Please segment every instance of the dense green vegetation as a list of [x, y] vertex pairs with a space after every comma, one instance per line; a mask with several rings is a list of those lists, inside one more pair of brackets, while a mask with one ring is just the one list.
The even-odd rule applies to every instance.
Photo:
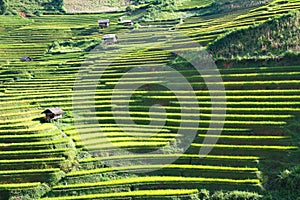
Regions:
[[[200, 1], [188, 0], [145, 0], [147, 1], [142, 1], [142, 5], [148, 4], [147, 10], [147, 14], [144, 18], [144, 20], [157, 20], [176, 19], [183, 18], [195, 15], [202, 15], [200, 16], [232, 12], [243, 9], [253, 8], [264, 5], [272, 0], [262, 0], [258, 1], [252, 0], [243, 1], [237, 0], [215, 0], [217, 1], [211, 0]], [[135, 1], [134, 0], [135, 4], [140, 4], [140, 1]]]
[[0, 3], [0, 14], [2, 14], [11, 15], [9, 14], [25, 16], [32, 15], [39, 15], [43, 13], [55, 13], [64, 12], [64, 1], [62, 0], [39, 0], [41, 1], [35, 0], [17, 0], [11, 1], [5, 0], [1, 0]]
[[300, 35], [299, 24], [300, 22], [299, 13], [295, 13], [293, 14], [289, 14], [278, 18], [274, 18], [262, 24], [253, 26], [246, 29], [242, 29], [228, 33], [227, 35], [220, 38], [215, 41], [208, 47], [212, 54], [218, 59], [258, 59], [267, 57], [275, 59], [275, 58], [284, 57], [288, 53], [296, 53], [300, 51], [299, 43], [299, 33]]
[[58, 53], [75, 52], [90, 51], [98, 45], [100, 45], [102, 41], [99, 39], [84, 39], [86, 40], [72, 41], [64, 41], [60, 43], [58, 42], [54, 42], [49, 48], [48, 53], [52, 53], [53, 54]]
[[[299, 62], [291, 66], [272, 65], [264, 66], [259, 62], [248, 65], [230, 65], [232, 55], [247, 63], [252, 52], [260, 50], [254, 41], [261, 37], [262, 41], [284, 37], [278, 42], [278, 48], [273, 49], [265, 43], [268, 53], [260, 52], [261, 60], [268, 59], [276, 55], [285, 56], [284, 51], [298, 46], [297, 31], [298, 13], [293, 13], [300, 8], [300, 0], [275, 1], [268, 4], [264, 1], [249, 1], [247, 6], [240, 1], [215, 1], [204, 1], [196, 5], [194, 0], [186, 1], [144, 1], [151, 6], [135, 10], [129, 18], [139, 22], [139, 27], [125, 27], [117, 21], [125, 12], [74, 15], [50, 14], [56, 5], [61, 8], [62, 4], [50, 4], [53, 8], [33, 3], [34, 11], [26, 7], [21, 9], [21, 1], [10, 1], [10, 8], [16, 8], [28, 13], [33, 13], [37, 10], [44, 10], [47, 15], [22, 17], [16, 16], [0, 16], [0, 189], [0, 200], [58, 199], [173, 199], [230, 200], [296, 200], [299, 196], [299, 149], [300, 73]], [[205, 68], [202, 75], [184, 59], [174, 55], [172, 51], [190, 52], [196, 50], [189, 39], [175, 36], [182, 32], [205, 47], [218, 49], [226, 54], [233, 45], [241, 43], [252, 51], [230, 50], [230, 56], [215, 54], [216, 58], [220, 59], [218, 69], [226, 90], [227, 109], [222, 106], [224, 94], [219, 90], [208, 91], [207, 86], [221, 84], [208, 79], [217, 69]], [[134, 91], [129, 105], [130, 117], [137, 123], [133, 125], [122, 122], [123, 129], [115, 122], [113, 111], [122, 119], [127, 119], [126, 113], [121, 109], [124, 96], [129, 93], [128, 89], [115, 91], [114, 87], [125, 73], [131, 70], [151, 66], [148, 71], [137, 70], [121, 84], [126, 88], [142, 83], [146, 85]], [[185, 90], [172, 91], [158, 85], [165, 83], [176, 86], [182, 84], [176, 80], [154, 80], [150, 78], [171, 74], [169, 69], [164, 68], [167, 63], [187, 79], [194, 91], [198, 102], [190, 103], [191, 94]], [[43, 123], [42, 111], [49, 107], [60, 107], [67, 112], [63, 119], [55, 123]], [[193, 114], [201, 120], [187, 119], [187, 123], [197, 123], [198, 127], [184, 127], [183, 131], [177, 134], [182, 115], [181, 109], [187, 107], [200, 113]], [[91, 49], [100, 44], [102, 36], [109, 33], [116, 33], [119, 37], [118, 44], [110, 46], [100, 46], [91, 54]], [[181, 153], [179, 148], [190, 128], [196, 132], [196, 136], [187, 150]], [[217, 144], [203, 143], [206, 138], [214, 139], [220, 128], [209, 126], [221, 124], [224, 117], [225, 123]], [[98, 19], [111, 19], [110, 28], [98, 30]], [[169, 11], [186, 16], [185, 20], [177, 19], [176, 15], [168, 20], [160, 20]], [[198, 154], [202, 146], [215, 146], [210, 153], [200, 158]], [[217, 113], [212, 112], [210, 94], [216, 94]], [[98, 85], [94, 98], [90, 98], [90, 88], [96, 79]], [[156, 116], [151, 120], [156, 122], [167, 121], [162, 128], [150, 123], [150, 116]], [[83, 69], [86, 73], [82, 82], [77, 82], [78, 72]], [[24, 55], [32, 56], [34, 62], [20, 62]], [[151, 109], [152, 104], [161, 104], [157, 107], [165, 110], [166, 114]], [[75, 109], [90, 111], [75, 117]], [[96, 109], [88, 110], [94, 102]], [[159, 13], [154, 10], [155, 6], [159, 7]], [[269, 29], [270, 35], [262, 34]], [[109, 145], [105, 140], [109, 140], [114, 146]], [[160, 150], [154, 154], [149, 153], [154, 150]], [[168, 165], [161, 164], [170, 161]]]
[[227, 12], [232, 12], [238, 10], [247, 8], [251, 8], [264, 5], [269, 2], [271, 2], [271, 0], [248, 0], [244, 1], [236, 0], [215, 0], [210, 6], [206, 7], [203, 7], [200, 11], [200, 12], [206, 14], [204, 15], [211, 14], [217, 14]]

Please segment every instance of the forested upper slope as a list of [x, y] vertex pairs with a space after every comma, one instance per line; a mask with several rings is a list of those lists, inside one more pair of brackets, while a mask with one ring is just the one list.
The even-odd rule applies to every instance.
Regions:
[[231, 59], [236, 58], [250, 58], [273, 57], [283, 56], [287, 53], [298, 52], [300, 51], [299, 42], [300, 32], [299, 25], [300, 21], [300, 17], [299, 13], [285, 15], [281, 17], [272, 19], [262, 24], [253, 26], [245, 29], [240, 29], [227, 34], [223, 37], [220, 38], [210, 45], [209, 50], [214, 54], [216, 58], [227, 58]]
[[54, 13], [63, 12], [64, 8], [63, 9], [64, 1], [62, 0], [0, 0], [0, 14], [15, 14], [13, 15], [20, 14], [20, 15], [37, 14], [47, 12], [48, 12]]

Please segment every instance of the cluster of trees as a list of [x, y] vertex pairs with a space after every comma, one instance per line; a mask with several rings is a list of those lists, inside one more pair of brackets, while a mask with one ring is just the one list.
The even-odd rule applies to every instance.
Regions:
[[281, 171], [274, 179], [268, 181], [266, 188], [268, 192], [268, 193], [264, 195], [264, 199], [262, 200], [299, 200], [300, 198], [300, 165], [295, 166], [295, 167]]
[[20, 11], [29, 15], [34, 14], [46, 12], [64, 12], [64, 1], [62, 0], [0, 0], [0, 15], [6, 14], [7, 15], [17, 15]]
[[193, 199], [200, 200], [262, 200], [262, 198], [263, 196], [255, 192], [237, 191], [215, 191], [214, 193], [210, 193], [208, 190], [204, 189], [199, 192], [198, 197], [197, 197]]
[[216, 0], [209, 6], [202, 8], [199, 13], [202, 15], [206, 15], [223, 13], [235, 11], [236, 10], [248, 8], [261, 6], [266, 4], [272, 1], [273, 0]]
[[100, 39], [82, 39], [84, 40], [80, 40], [76, 41], [70, 40], [58, 42], [56, 41], [52, 43], [48, 49], [48, 53], [56, 54], [66, 52], [77, 52], [90, 51], [100, 44], [101, 44], [102, 40]]
[[236, 30], [229, 33], [218, 39], [208, 46], [208, 50], [214, 55], [216, 59], [242, 59], [279, 58], [286, 55], [288, 53], [295, 52], [300, 52], [300, 31], [299, 27], [300, 21], [300, 15], [297, 11], [296, 13], [285, 15], [268, 21], [262, 24], [257, 25], [244, 29]]
[[177, 4], [181, 2], [180, 0], [147, 0], [149, 1], [145, 1], [145, 3], [148, 3], [149, 7], [148, 6], [146, 18], [148, 20], [154, 20], [163, 12], [174, 12], [174, 11], [176, 8]]
[[7, 9], [7, 4], [6, 0], [0, 0], [0, 13], [1, 15], [5, 13]]
[[221, 0], [214, 2], [212, 5], [216, 7], [220, 10], [225, 11], [230, 10], [234, 10], [244, 8], [255, 7], [264, 5], [272, 0]]
[[54, 9], [58, 9], [59, 11], [63, 11], [64, 9], [64, 0], [52, 0], [50, 3], [50, 4]]

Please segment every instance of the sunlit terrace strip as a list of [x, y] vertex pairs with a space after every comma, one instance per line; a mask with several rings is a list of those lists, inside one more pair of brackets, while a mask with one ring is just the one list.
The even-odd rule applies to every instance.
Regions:
[[152, 159], [150, 158], [156, 159], [160, 159], [176, 157], [187, 158], [200, 158], [200, 156], [204, 159], [215, 159], [242, 160], [259, 160], [260, 158], [261, 157], [253, 156], [236, 156], [216, 155], [209, 155], [189, 154], [141, 154], [136, 154], [132, 155], [124, 155], [110, 156], [106, 157], [92, 158], [84, 159], [80, 160], [80, 163], [90, 162], [101, 161], [115, 160], [124, 159]]
[[21, 170], [10, 170], [0, 171], [0, 175], [6, 175], [21, 174], [25, 174], [42, 173], [56, 173], [60, 171], [60, 169], [56, 168], [52, 168], [54, 169], [37, 169]]
[[41, 146], [58, 144], [62, 143], [66, 143], [70, 142], [70, 140], [69, 138], [65, 138], [63, 139], [51, 140], [47, 141], [31, 142], [15, 143], [8, 143], [10, 144], [4, 143], [0, 143], [0, 148], [15, 148], [20, 147], [18, 148], [25, 147], [34, 147]]
[[35, 183], [18, 183], [4, 184], [0, 184], [0, 189], [17, 189], [30, 188], [39, 186], [42, 183], [38, 182], [33, 182]]
[[[259, 113], [278, 113], [276, 114], [283, 113], [283, 114], [290, 113], [296, 113], [300, 111], [300, 108], [293, 108], [289, 107], [281, 108], [282, 107], [274, 108], [265, 107], [263, 108], [256, 108], [238, 107], [228, 107], [228, 104], [226, 108], [220, 107], [214, 107], [216, 108], [208, 107], [191, 107], [193, 106], [186, 107], [182, 107], [176, 106], [178, 107], [170, 106], [157, 106], [157, 108], [176, 111], [180, 112], [181, 110], [190, 109], [194, 110], [198, 110], [201, 112], [200, 113], [205, 111], [207, 112], [212, 110], [221, 111], [225, 110], [228, 112], [235, 112], [240, 113], [242, 112], [246, 114], [244, 115], [248, 115], [245, 113], [253, 113], [253, 115], [255, 115]], [[138, 106], [130, 105], [129, 108], [131, 110], [149, 109], [152, 107], [150, 106]], [[124, 108], [124, 106], [119, 106], [119, 105], [115, 107], [118, 108]], [[86, 108], [83, 105], [82, 109]], [[98, 108], [102, 108], [104, 107], [100, 107]], [[245, 104], [240, 104], [243, 105]], [[259, 105], [261, 104], [256, 104]]]
[[172, 164], [168, 165], [143, 165], [127, 166], [108, 168], [101, 168], [90, 170], [86, 170], [74, 172], [72, 172], [66, 175], [68, 177], [72, 177], [88, 175], [100, 173], [104, 173], [116, 171], [129, 171], [133, 170], [152, 169], [158, 169], [162, 168], [175, 169], [195, 169], [212, 170], [233, 171], [258, 171], [258, 168], [240, 167], [232, 167], [220, 166], [200, 165], [183, 165]]
[[70, 196], [46, 198], [41, 198], [41, 200], [80, 200], [90, 199], [107, 198], [114, 198], [137, 197], [141, 196], [142, 197], [149, 197], [170, 196], [177, 195], [175, 196], [182, 195], [194, 194], [198, 193], [198, 189], [175, 189], [169, 190], [171, 189], [167, 190], [144, 190], [125, 192], [121, 192], [115, 193], [117, 192], [112, 193], [94, 194], [85, 195], [77, 196]]
[[263, 139], [267, 140], [270, 139], [287, 139], [292, 137], [288, 136], [271, 136], [273, 135], [269, 136], [257, 136], [243, 135], [245, 136], [241, 135], [218, 135], [220, 136], [215, 135], [199, 134], [197, 135], [200, 137], [205, 137], [216, 138], [233, 139]]
[[50, 155], [52, 154], [63, 153], [68, 151], [71, 149], [63, 148], [59, 148], [57, 149], [50, 149], [34, 150], [22, 150], [6, 151], [2, 151], [0, 152], [0, 156], [5, 156], [22, 155], [27, 155], [31, 154], [33, 155], [42, 154], [46, 154]]
[[241, 180], [233, 179], [229, 179], [207, 178], [185, 177], [163, 176], [154, 176], [150, 177], [138, 177], [123, 179], [116, 179], [116, 180], [100, 182], [92, 183], [75, 184], [64, 186], [55, 186], [54, 188], [55, 190], [72, 189], [80, 188], [95, 187], [101, 187], [107, 185], [107, 186], [118, 185], [130, 184], [147, 183], [162, 183], [179, 182], [177, 183], [184, 182], [213, 182], [242, 183], [246, 183], [259, 184], [259, 180], [255, 179], [247, 179]]
[[[224, 115], [218, 114], [210, 114], [194, 113], [196, 114], [188, 113], [162, 113], [152, 112], [134, 111], [130, 111], [130, 115], [131, 114], [136, 116], [139, 115], [143, 116], [148, 115], [160, 117], [162, 118], [168, 116], [168, 117], [173, 116], [177, 117], [184, 116], [192, 116], [207, 117], [225, 117], [228, 119], [232, 118], [237, 118], [241, 120], [249, 119], [253, 118], [262, 120], [269, 119], [275, 120], [273, 119], [284, 120], [285, 120], [293, 118], [293, 115], [272, 115], [252, 114], [222, 114]], [[121, 115], [125, 116], [129, 113], [118, 111], [119, 112], [113, 111], [115, 112], [109, 111], [99, 111], [94, 113], [99, 116], [102, 115], [109, 115], [113, 113], [116, 114], [121, 117]], [[181, 110], [185, 110], [183, 109], [181, 108]]]
[[194, 147], [205, 147], [222, 148], [229, 148], [246, 149], [262, 149], [285, 150], [295, 150], [299, 148], [296, 146], [282, 146], [264, 145], [235, 145], [217, 144], [198, 144], [194, 143], [190, 145]]
[[[36, 99], [45, 97], [49, 97], [50, 94], [52, 98], [53, 97], [72, 97], [77, 98], [81, 96], [84, 97], [91, 94], [93, 91], [77, 91], [73, 93], [71, 90], [65, 91], [40, 91], [34, 92], [31, 90], [27, 91], [20, 91], [20, 93], [15, 92], [11, 93], [5, 93], [0, 97], [0, 101], [11, 101], [31, 99]], [[226, 90], [226, 98], [244, 98], [241, 96], [246, 96], [250, 95], [254, 98], [286, 98], [290, 99], [294, 98], [298, 98], [300, 94], [300, 90], [296, 89], [291, 89], [273, 90]], [[146, 91], [139, 90], [141, 91], [135, 91], [134, 94], [146, 95], [150, 95], [154, 94], [156, 95], [161, 94], [160, 98], [175, 98], [169, 95], [174, 93], [183, 95], [180, 97], [184, 97], [187, 94], [191, 93], [187, 91]], [[104, 96], [110, 96], [114, 92], [114, 95], [119, 95], [120, 97], [124, 97], [128, 94], [128, 90], [122, 90], [114, 91], [109, 89], [106, 90], [100, 90], [94, 91], [95, 95]], [[210, 97], [210, 93], [215, 95], [219, 94], [223, 94], [223, 92], [216, 90], [209, 91], [205, 90], [198, 90], [193, 92], [197, 95]], [[202, 96], [197, 98], [203, 98]]]
[[58, 162], [63, 161], [66, 159], [62, 157], [57, 157], [59, 158], [42, 158], [36, 159], [38, 158], [34, 159], [25, 159], [9, 160], [0, 160], [0, 164], [16, 164], [20, 163], [18, 164], [32, 163], [32, 164], [36, 163], [53, 162]]
[[[203, 123], [207, 124], [214, 123], [221, 123], [236, 125], [279, 125], [284, 125], [287, 123], [283, 121], [239, 121], [230, 121], [228, 120], [224, 122], [222, 121], [214, 120], [216, 121], [206, 120], [200, 120], [199, 123]], [[170, 122], [195, 122], [194, 120], [190, 120], [172, 119], [168, 118], [168, 119], [162, 118], [158, 118], [138, 117], [131, 117], [131, 120], [140, 121], [150, 121], [148, 120], [157, 121], [166, 121], [166, 120]], [[101, 121], [113, 120], [116, 118], [114, 117], [106, 116], [108, 117], [103, 117], [85, 118], [80, 118], [76, 119], [78, 123], [79, 122], [82, 121], [97, 120], [97, 119]], [[119, 120], [128, 120], [128, 117], [118, 117]]]

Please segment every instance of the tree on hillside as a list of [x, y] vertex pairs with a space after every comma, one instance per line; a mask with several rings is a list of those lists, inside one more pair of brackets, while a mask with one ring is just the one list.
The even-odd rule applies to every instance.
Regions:
[[52, 0], [51, 4], [56, 8], [62, 8], [64, 5], [64, 1], [62, 0]]
[[0, 14], [4, 14], [6, 12], [7, 8], [7, 4], [6, 0], [0, 0]]
[[176, 5], [176, 0], [156, 0], [155, 4], [161, 6], [159, 7], [163, 10], [174, 10]]
[[296, 55], [300, 50], [300, 31], [299, 27], [300, 21], [300, 13], [298, 12], [288, 14], [276, 17], [267, 21], [263, 23], [251, 26], [250, 27], [231, 31], [209, 44], [207, 48], [217, 59], [232, 59], [245, 58], [249, 59], [266, 58], [266, 57], [275, 59], [279, 59], [284, 56], [290, 55]]
[[50, 0], [52, 1], [46, 4], [43, 4], [43, 6], [44, 6], [46, 10], [58, 10], [63, 12], [65, 11], [64, 8], [64, 1], [62, 0]]
[[148, 11], [148, 16], [147, 18], [152, 20], [156, 18], [159, 14], [160, 13], [164, 11], [173, 12], [175, 10], [176, 6], [176, 0], [153, 0], [151, 2], [147, 11]]

